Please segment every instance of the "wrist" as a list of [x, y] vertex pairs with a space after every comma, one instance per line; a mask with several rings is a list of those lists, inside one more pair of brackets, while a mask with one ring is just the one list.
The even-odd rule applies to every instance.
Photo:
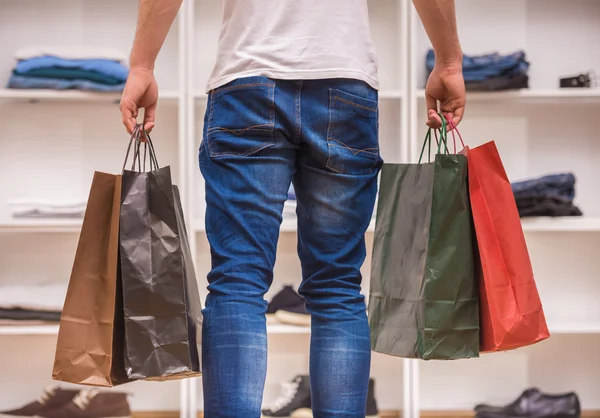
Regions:
[[154, 65], [144, 64], [137, 63], [131, 62], [129, 67], [129, 71], [130, 73], [137, 72], [141, 72], [148, 73], [153, 75], [154, 71]]
[[462, 71], [462, 67], [463, 57], [462, 52], [458, 52], [450, 55], [440, 55], [436, 54], [436, 65], [441, 68], [456, 69]]

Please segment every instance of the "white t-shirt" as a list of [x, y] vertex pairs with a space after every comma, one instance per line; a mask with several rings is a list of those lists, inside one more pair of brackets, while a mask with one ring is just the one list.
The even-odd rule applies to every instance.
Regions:
[[348, 78], [362, 80], [377, 90], [377, 61], [370, 34], [367, 0], [224, 0], [224, 15], [218, 49], [217, 61], [207, 87], [208, 91], [241, 77], [256, 76], [266, 76], [277, 79], [304, 79]]

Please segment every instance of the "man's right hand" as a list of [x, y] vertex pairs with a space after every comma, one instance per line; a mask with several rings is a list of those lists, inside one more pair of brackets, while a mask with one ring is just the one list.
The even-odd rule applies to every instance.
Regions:
[[137, 117], [139, 113], [139, 109], [144, 109], [144, 119], [143, 121], [146, 132], [150, 132], [155, 124], [155, 120], [156, 108], [158, 100], [158, 87], [152, 70], [145, 68], [131, 68], [122, 96], [120, 104], [120, 110], [122, 114], [122, 121], [128, 133], [132, 133], [137, 123]]
[[[455, 66], [440, 64], [436, 64], [428, 79], [425, 92], [428, 112], [428, 118], [427, 125], [432, 128], [437, 129], [441, 128], [442, 124], [441, 118], [438, 114], [438, 100], [440, 103], [440, 111], [455, 127], [459, 124], [463, 117], [466, 103], [466, 93], [464, 80], [461, 65]], [[448, 131], [452, 128], [448, 126]]]

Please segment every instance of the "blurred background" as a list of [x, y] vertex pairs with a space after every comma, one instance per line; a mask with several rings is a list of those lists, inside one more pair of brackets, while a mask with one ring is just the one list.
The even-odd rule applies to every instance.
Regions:
[[[477, 404], [508, 405], [524, 392], [520, 402], [529, 402], [543, 396], [567, 407], [536, 412], [535, 418], [578, 416], [577, 403], [586, 417], [600, 417], [600, 141], [599, 137], [600, 91], [593, 71], [600, 72], [600, 0], [456, 0], [459, 30], [465, 57], [464, 70], [469, 92], [466, 118], [460, 128], [464, 139], [471, 147], [495, 139], [511, 182], [555, 174], [569, 174], [575, 198], [532, 207], [523, 202], [519, 207], [538, 285], [552, 337], [532, 347], [504, 353], [487, 354], [478, 359], [447, 362], [419, 362], [373, 354], [371, 395], [381, 417], [471, 417]], [[125, 72], [136, 23], [136, 0], [0, 0], [0, 411], [15, 408], [40, 398], [50, 381], [57, 328], [93, 171], [120, 172], [128, 138], [121, 124], [118, 102], [124, 79], [118, 68], [100, 79], [84, 72], [47, 74], [26, 62], [52, 54], [63, 60], [98, 58], [111, 60]], [[220, 27], [221, 2], [217, 0], [185, 0], [155, 67], [161, 94], [153, 140], [161, 164], [170, 165], [184, 203], [202, 299], [206, 296], [206, 275], [210, 267], [210, 254], [204, 231], [203, 182], [196, 163], [206, 102], [204, 86], [213, 65]], [[388, 162], [416, 162], [425, 131], [424, 86], [430, 69], [430, 43], [409, 0], [368, 0], [372, 34], [380, 58], [380, 128], [382, 156]], [[269, 367], [264, 399], [266, 405], [280, 398], [281, 384], [308, 373], [309, 328], [301, 321], [276, 316], [269, 319]], [[193, 417], [203, 409], [200, 380], [164, 383], [137, 382], [114, 390], [129, 392], [128, 401], [136, 417]], [[269, 299], [289, 285], [296, 290], [302, 277], [296, 250], [294, 196], [291, 190], [282, 227], [274, 282]], [[364, 264], [364, 294], [369, 294], [370, 256]], [[366, 234], [370, 252], [374, 228]], [[505, 409], [498, 417], [518, 416]]]

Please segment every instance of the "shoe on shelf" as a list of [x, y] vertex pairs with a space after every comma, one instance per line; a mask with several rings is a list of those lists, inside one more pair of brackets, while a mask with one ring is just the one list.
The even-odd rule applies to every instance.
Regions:
[[[366, 413], [366, 418], [379, 418], [379, 412], [376, 401], [374, 391], [375, 382], [372, 378], [369, 380]], [[295, 412], [291, 414], [290, 418], [313, 418], [312, 409], [307, 410], [302, 410]]]
[[503, 407], [492, 407], [480, 405], [476, 413], [476, 418], [580, 418], [581, 414], [581, 406], [577, 395], [573, 392], [562, 394], [546, 394], [536, 389], [527, 390], [513, 402]]
[[91, 390], [82, 390], [71, 401], [64, 405], [39, 415], [40, 418], [131, 418], [131, 412], [126, 393], [112, 392], [100, 392], [93, 389]]
[[70, 402], [79, 392], [79, 390], [73, 389], [63, 389], [57, 386], [48, 386], [38, 400], [29, 403], [17, 409], [0, 412], [0, 417], [30, 417], [37, 416], [54, 409], [62, 406]]
[[540, 390], [537, 388], [527, 388], [518, 398], [508, 405], [502, 406], [483, 404], [479, 404], [474, 407], [474, 411], [477, 412], [486, 410], [489, 411], [500, 411], [505, 408], [514, 406], [519, 404], [525, 399], [527, 399], [540, 393]]
[[271, 302], [269, 302], [267, 310], [267, 314], [274, 314], [280, 309], [292, 307], [305, 303], [304, 298], [297, 293], [291, 285], [287, 285], [272, 298]]
[[279, 309], [274, 315], [276, 320], [280, 323], [289, 325], [300, 326], [304, 326], [308, 327], [311, 323], [311, 319], [310, 314], [307, 312], [304, 300], [301, 304], [284, 308]]
[[311, 405], [310, 384], [308, 376], [298, 375], [292, 381], [282, 383], [281, 393], [278, 399], [270, 406], [262, 410], [262, 418], [281, 417], [312, 418]]
[[379, 418], [379, 412], [375, 396], [375, 381], [371, 378], [369, 381], [366, 414], [366, 418]]

